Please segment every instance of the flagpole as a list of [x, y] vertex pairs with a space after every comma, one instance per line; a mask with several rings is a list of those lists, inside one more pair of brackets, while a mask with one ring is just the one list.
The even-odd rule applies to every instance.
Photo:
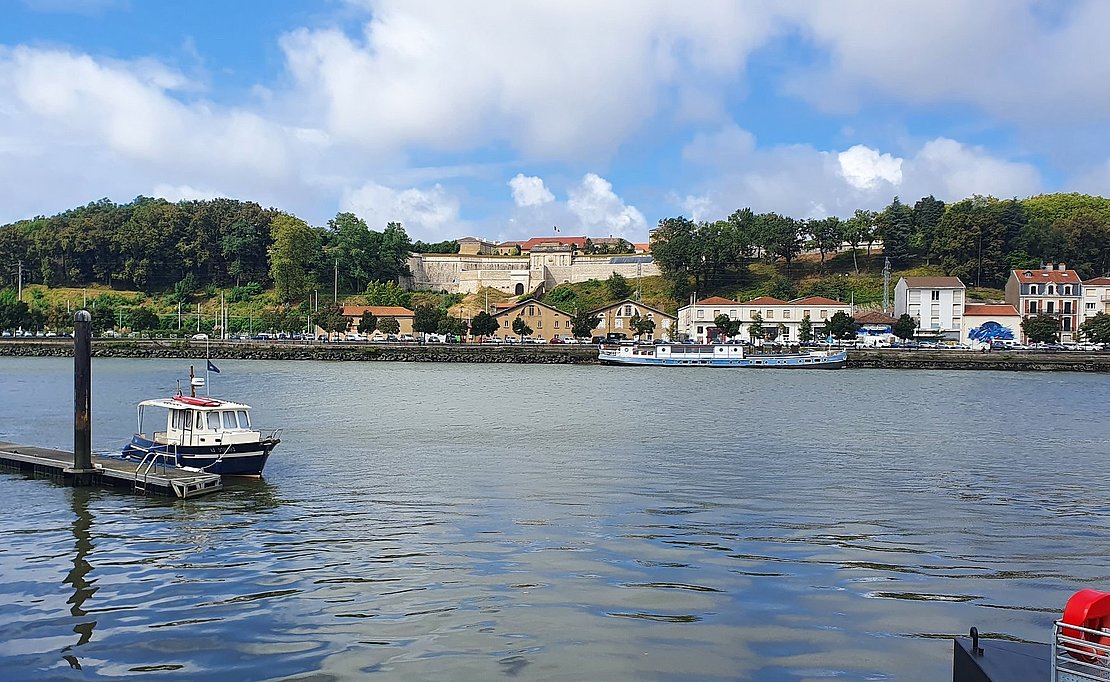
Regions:
[[209, 369], [211, 365], [210, 360], [209, 338], [206, 336], [206, 375], [205, 379], [206, 391], [206, 395], [210, 396], [210, 388]]

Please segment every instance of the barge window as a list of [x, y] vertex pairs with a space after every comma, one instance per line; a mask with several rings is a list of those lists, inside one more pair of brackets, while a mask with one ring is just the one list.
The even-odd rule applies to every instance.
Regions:
[[188, 430], [192, 429], [193, 419], [193, 411], [187, 410], [184, 414], [184, 429]]
[[237, 426], [236, 422], [235, 413], [232, 411], [222, 411], [223, 419], [223, 425], [225, 429], [233, 429]]
[[216, 431], [220, 429], [220, 413], [212, 411], [207, 413], [207, 425], [209, 430]]
[[171, 423], [173, 428], [179, 430], [183, 428], [183, 417], [184, 411], [178, 410], [173, 410], [171, 413]]
[[237, 412], [239, 424], [240, 428], [249, 428], [250, 424], [248, 414], [245, 410], [239, 410]]

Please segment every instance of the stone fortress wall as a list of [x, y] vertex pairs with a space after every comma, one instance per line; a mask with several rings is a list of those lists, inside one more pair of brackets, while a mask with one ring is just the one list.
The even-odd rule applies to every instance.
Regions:
[[485, 286], [516, 295], [532, 292], [542, 284], [547, 290], [563, 283], [576, 283], [594, 279], [607, 279], [614, 271], [628, 278], [658, 275], [660, 271], [649, 255], [581, 255], [569, 247], [547, 247], [535, 249], [527, 255], [509, 256], [455, 254], [412, 254], [407, 262], [413, 276], [402, 279], [401, 284], [409, 289], [444, 291], [451, 293], [473, 293]]

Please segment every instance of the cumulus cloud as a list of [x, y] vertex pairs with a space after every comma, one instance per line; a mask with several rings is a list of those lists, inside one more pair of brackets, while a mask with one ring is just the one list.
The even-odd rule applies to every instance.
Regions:
[[977, 193], [1001, 197], [1028, 196], [1043, 191], [1042, 180], [1034, 165], [994, 157], [984, 149], [945, 138], [938, 138], [927, 142], [902, 158], [860, 145], [841, 151], [817, 149], [809, 145], [776, 146], [756, 151], [732, 172], [715, 173], [701, 184], [700, 190], [677, 198], [672, 202], [678, 210], [697, 215], [699, 220], [721, 219], [738, 208], [749, 207], [758, 212], [776, 212], [802, 218], [836, 215], [847, 218], [857, 208], [882, 209], [897, 195], [908, 204], [930, 194], [945, 201], [959, 200]]
[[856, 145], [837, 155], [841, 173], [848, 183], [857, 189], [868, 190], [876, 188], [881, 181], [894, 186], [899, 185], [902, 179], [901, 165], [902, 159], [893, 157], [889, 153], [884, 154], [863, 145]]
[[568, 193], [568, 208], [577, 218], [581, 227], [587, 231], [596, 234], [596, 229], [610, 235], [622, 237], [634, 241], [643, 238], [647, 229], [647, 223], [642, 213], [633, 206], [626, 205], [622, 199], [613, 192], [611, 183], [594, 173], [588, 173], [577, 186], [571, 188]]
[[531, 176], [525, 176], [520, 172], [510, 180], [508, 184], [512, 190], [512, 195], [516, 206], [521, 207], [539, 206], [554, 201], [555, 197], [546, 187], [542, 178]]
[[397, 190], [372, 182], [367, 182], [359, 188], [347, 191], [341, 201], [342, 210], [352, 212], [364, 219], [372, 229], [381, 230], [390, 222], [401, 222], [410, 238], [433, 242], [458, 237], [465, 228], [459, 217], [459, 202], [457, 198], [448, 194], [442, 186], [436, 185], [427, 191], [416, 188]]

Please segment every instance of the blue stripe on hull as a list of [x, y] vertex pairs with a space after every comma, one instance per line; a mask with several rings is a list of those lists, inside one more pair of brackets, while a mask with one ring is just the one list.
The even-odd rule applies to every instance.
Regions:
[[[256, 442], [226, 446], [206, 447], [178, 446], [159, 456], [167, 465], [191, 467], [201, 469], [209, 473], [233, 476], [260, 476], [275, 443], [261, 447]], [[136, 435], [123, 451], [123, 455], [136, 460], [142, 460], [148, 449], [165, 450], [167, 447]]]
[[807, 363], [804, 358], [784, 358], [780, 357], [721, 359], [689, 359], [606, 356], [600, 356], [599, 359], [603, 364], [651, 366], [690, 366], [759, 368], [828, 369], [839, 369], [845, 366], [846, 356], [838, 355], [831, 358], [816, 359]]

